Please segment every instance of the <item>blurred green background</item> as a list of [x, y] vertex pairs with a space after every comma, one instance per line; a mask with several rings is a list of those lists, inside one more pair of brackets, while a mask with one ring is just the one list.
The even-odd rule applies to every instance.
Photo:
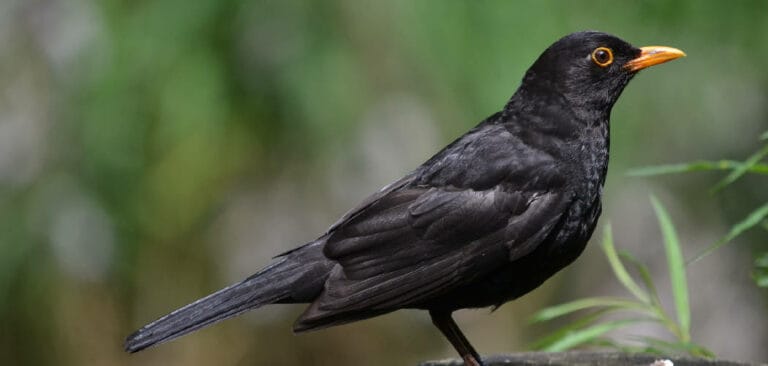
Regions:
[[[758, 135], [768, 128], [768, 1], [639, 1], [415, 1], [103, 0], [3, 0], [0, 4], [0, 365], [411, 365], [423, 360], [455, 355], [423, 312], [404, 311], [364, 322], [296, 336], [289, 329], [302, 306], [268, 307], [133, 356], [122, 352], [123, 338], [136, 328], [188, 302], [257, 271], [273, 255], [312, 239], [358, 200], [420, 164], [441, 147], [504, 105], [529, 65], [552, 42], [570, 32], [592, 28], [613, 33], [638, 46], [659, 44], [683, 48], [689, 57], [642, 73], [633, 81], [613, 110], [611, 166], [606, 188], [603, 222], [612, 221], [618, 246], [630, 250], [665, 276], [660, 236], [647, 196], [654, 191], [671, 211], [689, 257], [722, 236], [731, 224], [768, 198], [765, 181], [749, 177], [714, 197], [707, 190], [719, 177], [708, 173], [646, 179], [625, 177], [629, 167], [704, 159], [743, 158], [758, 147]], [[766, 294], [749, 279], [753, 252], [767, 249], [765, 232], [754, 231], [689, 268], [693, 313], [693, 338], [722, 357], [749, 361], [768, 359]], [[459, 312], [458, 321], [481, 353], [521, 351], [546, 329], [526, 324], [531, 314], [543, 306], [582, 296], [622, 293], [597, 246], [592, 244], [579, 261], [532, 294], [491, 314], [486, 310]], [[655, 328], [633, 329], [634, 333], [654, 334]]]

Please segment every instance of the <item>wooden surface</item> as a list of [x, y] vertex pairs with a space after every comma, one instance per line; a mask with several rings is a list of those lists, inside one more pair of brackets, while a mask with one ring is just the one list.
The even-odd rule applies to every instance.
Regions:
[[[766, 364], [751, 364], [718, 360], [708, 360], [680, 357], [667, 357], [654, 355], [596, 352], [573, 351], [560, 353], [520, 353], [505, 355], [495, 355], [483, 357], [484, 366], [537, 366], [541, 365], [554, 366], [614, 366], [618, 365], [637, 366], [742, 366], [768, 365]], [[464, 364], [458, 359], [448, 359], [450, 360], [428, 361], [420, 364], [420, 366], [460, 366]], [[672, 363], [662, 362], [666, 360]]]

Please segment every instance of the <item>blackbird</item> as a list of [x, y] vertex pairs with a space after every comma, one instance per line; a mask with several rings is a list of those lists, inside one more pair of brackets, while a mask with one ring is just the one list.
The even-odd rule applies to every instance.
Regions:
[[292, 327], [298, 333], [369, 318], [405, 308], [428, 310], [433, 322], [463, 358], [466, 365], [481, 366], [480, 357], [452, 319], [452, 312], [466, 308], [497, 307], [529, 292], [581, 255], [601, 213], [601, 197], [608, 161], [610, 111], [623, 90], [639, 70], [684, 56], [679, 49], [657, 46], [637, 48], [613, 35], [587, 30], [564, 36], [544, 51], [525, 74], [520, 85], [506, 105], [411, 172], [363, 200], [315, 240], [275, 257], [271, 264], [246, 279], [185, 306], [141, 328], [126, 339], [125, 350], [135, 352], [267, 304], [310, 303]]

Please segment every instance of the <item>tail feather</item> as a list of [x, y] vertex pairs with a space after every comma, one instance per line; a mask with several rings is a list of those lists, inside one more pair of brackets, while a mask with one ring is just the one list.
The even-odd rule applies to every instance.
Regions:
[[298, 263], [283, 257], [273, 264], [245, 280], [214, 293], [181, 308], [143, 327], [132, 334], [126, 339], [125, 350], [132, 353], [176, 338], [216, 322], [235, 316], [244, 312], [264, 305], [280, 301], [290, 296], [292, 283], [296, 281], [303, 273], [300, 269]]

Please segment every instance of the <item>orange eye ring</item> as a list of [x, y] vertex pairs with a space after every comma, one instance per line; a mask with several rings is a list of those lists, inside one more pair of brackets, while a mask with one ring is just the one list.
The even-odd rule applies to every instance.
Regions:
[[592, 52], [591, 57], [594, 63], [601, 67], [606, 67], [613, 63], [614, 57], [611, 49], [606, 47], [598, 47]]

